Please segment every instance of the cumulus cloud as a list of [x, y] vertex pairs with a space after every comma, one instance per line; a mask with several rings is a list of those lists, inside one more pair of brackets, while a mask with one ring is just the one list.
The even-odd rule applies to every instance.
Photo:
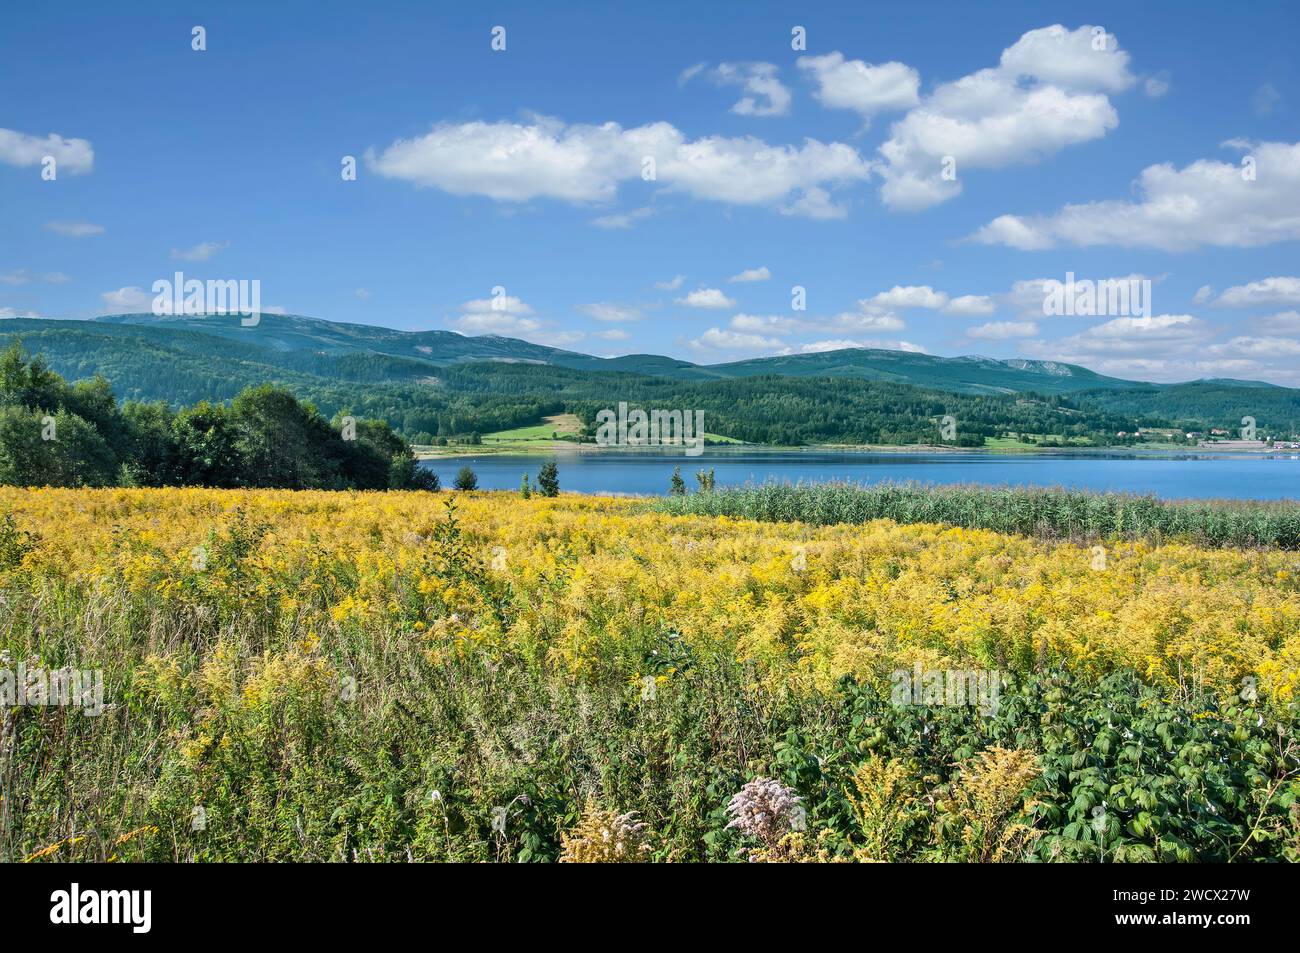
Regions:
[[702, 350], [740, 352], [769, 351], [782, 347], [784, 342], [779, 339], [762, 335], [712, 327], [698, 337], [687, 342], [691, 348], [698, 351]]
[[1252, 247], [1300, 238], [1300, 143], [1244, 143], [1232, 141], [1224, 145], [1249, 149], [1253, 166], [1211, 160], [1199, 160], [1179, 170], [1169, 162], [1144, 168], [1133, 188], [1138, 200], [1115, 199], [1068, 205], [1049, 215], [1030, 216], [1002, 215], [985, 225], [971, 237], [974, 241], [1031, 250], [1050, 248], [1058, 245], [1142, 247], [1181, 252], [1202, 246], [1225, 247]]
[[727, 281], [739, 283], [763, 281], [771, 279], [771, 271], [765, 266], [754, 268], [746, 269], [737, 274], [730, 277]]
[[814, 95], [821, 104], [829, 108], [849, 109], [857, 112], [866, 120], [881, 112], [907, 109], [917, 104], [920, 79], [918, 71], [898, 61], [874, 65], [859, 60], [846, 60], [840, 52], [833, 52], [820, 56], [803, 56], [797, 65], [817, 83], [817, 89]]
[[991, 315], [996, 309], [996, 305], [990, 296], [980, 295], [963, 295], [950, 299], [942, 309], [946, 314], [975, 317]]
[[819, 187], [804, 189], [797, 199], [780, 207], [780, 212], [785, 215], [820, 220], [842, 219], [847, 217], [847, 206], [833, 202], [829, 192]]
[[623, 213], [617, 213], [598, 217], [591, 220], [592, 225], [606, 229], [631, 229], [637, 221], [650, 217], [655, 213], [651, 207], [642, 207]]
[[1148, 77], [1144, 80], [1143, 89], [1146, 95], [1150, 98], [1161, 98], [1169, 92], [1170, 86], [1167, 76], [1162, 74]]
[[1223, 343], [1209, 343], [1216, 329], [1193, 315], [1165, 314], [1146, 318], [1116, 318], [1056, 341], [1033, 340], [1020, 345], [1029, 356], [1080, 364], [1104, 374], [1152, 381], [1180, 381], [1211, 377], [1263, 379], [1294, 386], [1300, 382], [1300, 364], [1296, 361], [1287, 329], [1281, 326], [1258, 334], [1240, 334]]
[[869, 300], [869, 304], [881, 308], [910, 308], [939, 309], [948, 303], [948, 297], [945, 293], [936, 291], [929, 286], [896, 286], [887, 291], [879, 293]]
[[633, 306], [609, 302], [596, 302], [577, 306], [577, 310], [581, 313], [600, 321], [613, 323], [638, 321], [642, 316], [641, 310]]
[[538, 320], [500, 312], [479, 312], [463, 314], [455, 318], [452, 323], [458, 329], [464, 332], [474, 334], [500, 334], [510, 336], [529, 335], [541, 329], [542, 325]]
[[1076, 334], [1051, 342], [1035, 341], [1030, 350], [1036, 355], [1087, 366], [1105, 373], [1142, 372], [1170, 374], [1175, 365], [1202, 356], [1205, 351], [1204, 342], [1209, 332], [1204, 322], [1191, 315], [1164, 314], [1146, 318], [1122, 317], [1101, 323]]
[[1252, 97], [1252, 108], [1256, 115], [1263, 117], [1271, 115], [1281, 103], [1282, 97], [1279, 91], [1270, 83], [1264, 83], [1257, 89]]
[[895, 350], [913, 353], [926, 353], [925, 347], [903, 340], [871, 339], [827, 339], [803, 343], [794, 348], [787, 349], [782, 353], [818, 353], [846, 349], [868, 349]]
[[661, 290], [672, 291], [680, 289], [684, 282], [685, 276], [681, 274], [677, 274], [671, 279], [664, 281], [655, 282], [655, 288]]
[[470, 300], [461, 305], [461, 314], [451, 320], [452, 326], [465, 333], [478, 334], [498, 334], [510, 336], [526, 336], [530, 339], [544, 328], [542, 322], [533, 317], [534, 312], [532, 307], [516, 296], [502, 295], [491, 298]]
[[677, 304], [689, 307], [707, 309], [721, 309], [733, 307], [736, 302], [724, 294], [720, 289], [712, 288], [700, 288], [688, 293], [685, 297], [674, 299]]
[[1271, 277], [1239, 286], [1229, 287], [1214, 302], [1214, 306], [1231, 307], [1244, 307], [1300, 304], [1300, 277]]
[[1290, 310], [1281, 312], [1260, 319], [1254, 323], [1262, 330], [1278, 333], [1300, 334], [1300, 311]]
[[841, 332], [882, 331], [898, 331], [906, 327], [905, 322], [892, 312], [883, 310], [871, 300], [863, 300], [859, 302], [861, 310], [854, 312], [842, 312], [834, 316], [829, 322], [822, 325], [824, 328]]
[[644, 160], [654, 158], [655, 181], [665, 189], [734, 205], [773, 206], [788, 202], [798, 215], [824, 213], [828, 203], [806, 200], [812, 190], [843, 185], [868, 178], [871, 165], [849, 145], [805, 139], [802, 145], [771, 145], [757, 138], [712, 136], [689, 140], [669, 123], [659, 122], [627, 129], [612, 121], [601, 125], [566, 124], [553, 118], [535, 117], [529, 122], [496, 122], [440, 123], [424, 136], [397, 141], [381, 151], [367, 150], [368, 166], [378, 174], [461, 195], [483, 195], [499, 201], [522, 202], [545, 197], [575, 203], [608, 202], [616, 196], [620, 184], [642, 178]]
[[[999, 300], [1020, 314], [1038, 317], [1045, 316], [1044, 305], [1049, 293], [1049, 289], [1063, 284], [1066, 276], [1063, 274], [1058, 277], [1027, 279], [1014, 282], [1009, 292], [997, 296]], [[1132, 273], [1125, 276], [1083, 275], [1075, 275], [1076, 282], [1091, 280], [1096, 288], [1107, 287], [1113, 284], [1128, 284], [1150, 280], [1153, 284], [1162, 281], [1164, 276], [1150, 276], [1140, 273]]]
[[103, 226], [83, 221], [52, 221], [43, 226], [48, 230], [67, 237], [79, 238], [90, 237], [102, 234], [106, 231]]
[[112, 291], [108, 291], [101, 294], [101, 299], [106, 310], [102, 313], [130, 313], [151, 312], [154, 295], [137, 286], [127, 286]]
[[93, 169], [94, 153], [90, 142], [84, 139], [63, 137], [53, 132], [43, 138], [0, 127], [0, 162], [20, 167], [40, 165], [46, 156], [51, 156], [56, 160], [55, 173], [77, 175], [89, 173]]
[[682, 86], [696, 75], [704, 74], [717, 85], [741, 87], [744, 94], [731, 108], [731, 112], [741, 115], [760, 117], [782, 116], [788, 114], [792, 98], [790, 92], [778, 79], [778, 68], [774, 64], [762, 62], [732, 63], [725, 62], [713, 69], [706, 69], [705, 64], [699, 64], [683, 72], [680, 82]]
[[1032, 337], [1038, 333], [1038, 327], [1036, 323], [1031, 321], [1021, 322], [1004, 322], [990, 322], [969, 328], [966, 333], [971, 338], [990, 340], [1002, 340], [1016, 338]]
[[49, 284], [65, 284], [71, 281], [70, 277], [61, 272], [52, 272], [40, 274], [34, 273], [26, 269], [17, 269], [0, 275], [0, 284], [5, 284], [17, 286], [35, 282], [43, 282]]
[[[891, 126], [889, 139], [880, 146], [883, 201], [893, 209], [915, 212], [959, 195], [963, 170], [985, 168], [992, 169], [1039, 160], [1071, 145], [1098, 139], [1118, 125], [1118, 116], [1107, 94], [1123, 90], [1136, 81], [1128, 69], [1129, 54], [1119, 49], [1116, 38], [1088, 25], [1072, 31], [1060, 25], [1029, 31], [1003, 52], [999, 64], [939, 86]], [[945, 157], [954, 159], [956, 176], [944, 178]]]
[[800, 329], [800, 322], [793, 318], [776, 315], [768, 315], [764, 316], [739, 313], [730, 320], [730, 326], [733, 330], [761, 334], [788, 334], [793, 333]]
[[194, 262], [203, 262], [209, 260], [220, 251], [227, 247], [228, 243], [222, 242], [204, 242], [188, 249], [172, 249], [169, 256], [175, 260]]

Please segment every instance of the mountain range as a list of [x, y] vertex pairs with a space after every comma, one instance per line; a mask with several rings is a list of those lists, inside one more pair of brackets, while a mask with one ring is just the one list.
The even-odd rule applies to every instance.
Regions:
[[949, 394], [991, 398], [1021, 395], [1064, 398], [1076, 404], [1145, 421], [1236, 425], [1241, 414], [1285, 428], [1300, 419], [1300, 391], [1256, 381], [1212, 380], [1162, 385], [1109, 377], [1074, 364], [1043, 360], [949, 357], [882, 349], [847, 349], [704, 365], [649, 353], [603, 358], [496, 335], [467, 336], [447, 330], [405, 331], [291, 315], [263, 314], [257, 326], [243, 327], [237, 316], [162, 316], [123, 313], [86, 320], [17, 317], [0, 321], [0, 343], [19, 338], [28, 351], [42, 354], [55, 370], [72, 380], [103, 374], [121, 399], [162, 400], [175, 404], [229, 399], [246, 385], [272, 382], [309, 395], [325, 406], [350, 404], [359, 388], [401, 391], [403, 408], [441, 391], [525, 395], [541, 398], [594, 400], [598, 391], [635, 383], [639, 393], [666, 393], [676, 385], [700, 394], [697, 386], [755, 379], [745, 392], [779, 393], [803, 379], [845, 379], [901, 388], [897, 393]]

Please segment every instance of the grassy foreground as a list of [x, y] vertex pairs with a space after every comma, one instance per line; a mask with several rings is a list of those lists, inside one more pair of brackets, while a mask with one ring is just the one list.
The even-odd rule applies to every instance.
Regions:
[[[0, 635], [0, 667], [103, 669], [105, 712], [36, 705], [0, 708], [0, 860], [127, 860], [1240, 860], [1300, 858], [1295, 692], [1300, 680], [1300, 560], [1290, 551], [1108, 541], [1101, 564], [1093, 547], [928, 524], [806, 525], [646, 512], [643, 504], [604, 498], [449, 494], [188, 490], [0, 490]], [[929, 673], [996, 675], [995, 705], [929, 692]], [[897, 694], [897, 671], [927, 673], [926, 693]]]

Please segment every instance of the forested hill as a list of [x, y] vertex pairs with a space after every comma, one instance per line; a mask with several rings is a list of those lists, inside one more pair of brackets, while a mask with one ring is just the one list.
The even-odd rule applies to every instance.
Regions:
[[706, 366], [650, 354], [604, 359], [493, 335], [468, 337], [447, 331], [407, 332], [293, 316], [263, 315], [257, 327], [243, 328], [236, 317], [158, 318], [150, 315], [118, 315], [94, 320], [10, 319], [0, 321], [0, 346], [16, 339], [70, 381], [103, 375], [120, 400], [165, 401], [174, 406], [231, 399], [246, 387], [269, 383], [284, 386], [328, 415], [342, 410], [387, 421], [412, 441], [480, 434], [535, 423], [547, 415], [572, 411], [589, 423], [597, 410], [625, 400], [659, 407], [704, 409], [710, 432], [756, 443], [911, 443], [935, 440], [937, 418], [948, 413], [959, 418], [964, 441], [1011, 432], [1094, 438], [1109, 442], [1117, 433], [1142, 427], [1237, 428], [1243, 415], [1254, 416], [1260, 427], [1290, 433], [1300, 419], [1300, 391], [1255, 382], [1215, 381], [1160, 386], [1106, 377], [1075, 365], [1044, 361], [947, 358], [893, 351], [854, 349]]

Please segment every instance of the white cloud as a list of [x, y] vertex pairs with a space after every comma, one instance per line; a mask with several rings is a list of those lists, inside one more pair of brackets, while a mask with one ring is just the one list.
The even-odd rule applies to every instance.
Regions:
[[761, 62], [741, 63], [724, 63], [707, 74], [718, 85], [742, 87], [744, 94], [731, 108], [731, 112], [741, 115], [760, 117], [782, 116], [788, 114], [792, 98], [790, 92], [777, 77], [778, 68], [775, 64]]
[[629, 322], [639, 320], [642, 316], [641, 310], [633, 306], [609, 302], [596, 302], [577, 306], [577, 310], [581, 313], [600, 321], [613, 323], [622, 322]]
[[1263, 83], [1255, 92], [1252, 98], [1252, 108], [1257, 116], [1265, 117], [1272, 114], [1281, 103], [1282, 97], [1279, 91], [1270, 83]]
[[879, 112], [907, 109], [917, 104], [920, 79], [918, 71], [898, 61], [874, 65], [859, 60], [847, 60], [837, 51], [820, 56], [804, 56], [799, 59], [798, 66], [812, 77], [819, 86], [814, 96], [826, 107], [855, 110], [867, 121]]
[[561, 348], [566, 348], [579, 343], [586, 338], [585, 332], [574, 330], [542, 330], [531, 335], [531, 341], [552, 347]]
[[0, 319], [13, 318], [37, 318], [41, 316], [38, 313], [33, 311], [19, 311], [11, 307], [0, 307]]
[[780, 207], [780, 212], [785, 215], [820, 220], [842, 219], [847, 217], [847, 207], [834, 202], [827, 191], [819, 187], [812, 187], [804, 190], [797, 199]]
[[1143, 89], [1145, 94], [1150, 98], [1161, 98], [1169, 92], [1170, 86], [1167, 76], [1163, 75], [1150, 76], [1144, 80]]
[[758, 334], [788, 334], [793, 333], [800, 329], [800, 322], [793, 318], [776, 315], [763, 316], [738, 313], [730, 320], [730, 326], [733, 330]]
[[106, 309], [106, 313], [130, 313], [151, 312], [154, 295], [137, 286], [128, 286], [115, 290], [102, 293], [101, 298]]
[[1256, 357], [1289, 357], [1300, 356], [1300, 341], [1286, 338], [1270, 337], [1237, 336], [1220, 345], [1215, 345], [1208, 349], [1213, 354], [1231, 354]]
[[605, 340], [614, 341], [621, 341], [629, 339], [630, 335], [627, 331], [617, 328], [611, 328], [593, 333], [595, 337]]
[[765, 266], [754, 268], [746, 269], [737, 274], [730, 277], [727, 281], [734, 282], [753, 282], [769, 280], [771, 277], [771, 271]]
[[816, 353], [846, 349], [872, 349], [895, 350], [913, 353], [926, 353], [924, 347], [907, 341], [899, 340], [869, 339], [829, 339], [800, 344], [795, 349], [786, 349], [785, 353]]
[[883, 308], [914, 308], [939, 309], [948, 303], [948, 297], [945, 293], [936, 291], [929, 286], [900, 286], [896, 285], [888, 291], [879, 293], [863, 304]]
[[672, 279], [665, 281], [660, 281], [655, 283], [655, 288], [662, 290], [671, 291], [680, 289], [684, 282], [685, 276], [681, 274], [677, 274]]
[[857, 312], [840, 312], [829, 323], [822, 326], [842, 332], [881, 331], [900, 331], [906, 326], [903, 320], [891, 312], [882, 310], [871, 301], [864, 300], [859, 302], [862, 310]]
[[55, 173], [78, 175], [89, 173], [93, 169], [94, 153], [90, 141], [77, 138], [65, 138], [53, 132], [42, 138], [0, 127], [0, 162], [21, 167], [40, 165], [46, 156], [51, 156], [56, 160]]
[[442, 123], [420, 138], [396, 141], [381, 152], [367, 151], [367, 162], [375, 173], [460, 195], [484, 195], [500, 201], [521, 202], [543, 197], [576, 203], [612, 201], [622, 183], [641, 180], [644, 158], [653, 157], [658, 185], [699, 198], [740, 205], [773, 206], [815, 188], [847, 184], [868, 178], [871, 166], [849, 145], [805, 139], [802, 146], [772, 145], [752, 137], [731, 138], [712, 136], [688, 141], [679, 130], [664, 121], [627, 129], [614, 122], [597, 125], [567, 124], [551, 118], [536, 117], [530, 122], [496, 122]]
[[491, 298], [483, 299], [473, 299], [465, 302], [461, 307], [462, 312], [469, 314], [501, 314], [517, 316], [524, 316], [533, 314], [533, 309], [520, 298], [506, 294]]
[[1080, 364], [1100, 373], [1133, 379], [1161, 381], [1178, 381], [1209, 377], [1247, 377], [1300, 382], [1300, 373], [1293, 358], [1280, 355], [1271, 363], [1245, 353], [1253, 347], [1242, 340], [1235, 344], [1207, 344], [1215, 330], [1195, 316], [1166, 314], [1147, 318], [1117, 318], [1089, 328], [1081, 333], [1053, 341], [1034, 340], [1020, 345], [1029, 356]]
[[1228, 288], [1214, 301], [1214, 306], [1231, 307], [1244, 307], [1300, 304], [1300, 277], [1272, 277], [1242, 285]]
[[708, 329], [699, 337], [688, 342], [691, 348], [697, 350], [711, 350], [741, 352], [768, 351], [784, 346], [781, 340], [756, 334], [740, 332], [713, 327]]
[[105, 230], [104, 226], [82, 221], [54, 221], [47, 223], [44, 227], [49, 230], [66, 237], [81, 238], [103, 234]]
[[22, 285], [32, 282], [42, 282], [50, 284], [65, 284], [71, 281], [70, 277], [60, 272], [52, 272], [41, 274], [37, 274], [25, 269], [18, 269], [0, 275], [0, 284], [16, 285]]
[[1147, 247], [1170, 251], [1190, 250], [1203, 245], [1219, 247], [1253, 247], [1276, 242], [1300, 239], [1300, 143], [1260, 143], [1252, 145], [1232, 141], [1224, 145], [1249, 148], [1255, 163], [1254, 179], [1246, 178], [1242, 165], [1201, 159], [1179, 170], [1169, 163], [1146, 167], [1135, 184], [1136, 201], [1115, 199], [1068, 205], [1047, 216], [1000, 216], [978, 230], [971, 238], [985, 244], [1000, 244], [1031, 251], [1061, 245], [1091, 246]]
[[969, 337], [978, 339], [993, 340], [1002, 340], [1014, 338], [1030, 337], [1038, 333], [1038, 327], [1036, 323], [1031, 321], [1023, 322], [992, 322], [972, 327], [966, 332]]
[[498, 334], [510, 336], [530, 335], [542, 329], [542, 323], [535, 319], [502, 312], [477, 312], [463, 314], [453, 320], [452, 324], [462, 332], [474, 334]]
[[641, 207], [624, 213], [617, 213], [598, 217], [591, 220], [590, 224], [605, 229], [631, 229], [637, 221], [655, 215], [654, 209], [647, 207]]
[[[958, 196], [964, 170], [983, 168], [993, 169], [1035, 161], [1072, 145], [1100, 138], [1118, 125], [1118, 117], [1106, 94], [1126, 88], [1136, 80], [1128, 70], [1128, 54], [1120, 50], [1114, 36], [1105, 35], [1104, 50], [1095, 50], [1093, 28], [1085, 25], [1073, 31], [1057, 25], [1027, 32], [1002, 54], [999, 64], [942, 85], [891, 126], [890, 138], [880, 146], [883, 201], [892, 209], [916, 211]], [[955, 160], [955, 178], [943, 178], [945, 156]]]
[[678, 76], [678, 87], [683, 87], [693, 78], [701, 73], [707, 66], [707, 62], [700, 62], [684, 69]]
[[1200, 304], [1207, 302], [1214, 295], [1214, 290], [1212, 286], [1208, 285], [1202, 285], [1196, 292], [1193, 297], [1193, 303]]
[[475, 334], [500, 334], [510, 336], [534, 335], [543, 329], [542, 322], [533, 318], [533, 308], [517, 296], [501, 295], [493, 298], [468, 300], [461, 307], [461, 314], [451, 321], [452, 325], [463, 332]]
[[1187, 354], [1202, 348], [1207, 331], [1204, 322], [1194, 316], [1165, 314], [1149, 317], [1120, 317], [1091, 327], [1080, 333], [1052, 342], [1048, 346], [1065, 355], [1057, 358], [1071, 362], [1088, 364], [1090, 359], [1118, 356], [1149, 356], [1163, 359]]
[[1300, 334], [1300, 311], [1290, 310], [1262, 318], [1254, 323], [1263, 330], [1274, 332]]
[[950, 299], [942, 309], [947, 314], [976, 317], [990, 315], [996, 310], [996, 306], [991, 297], [982, 295], [963, 295]]
[[736, 302], [732, 299], [727, 297], [720, 289], [710, 288], [700, 288], [688, 293], [685, 297], [675, 299], [675, 303], [690, 307], [708, 309], [720, 309], [733, 307]]
[[227, 247], [228, 243], [224, 242], [203, 242], [189, 249], [172, 249], [170, 255], [171, 259], [194, 262], [202, 262], [210, 260], [217, 253]]

